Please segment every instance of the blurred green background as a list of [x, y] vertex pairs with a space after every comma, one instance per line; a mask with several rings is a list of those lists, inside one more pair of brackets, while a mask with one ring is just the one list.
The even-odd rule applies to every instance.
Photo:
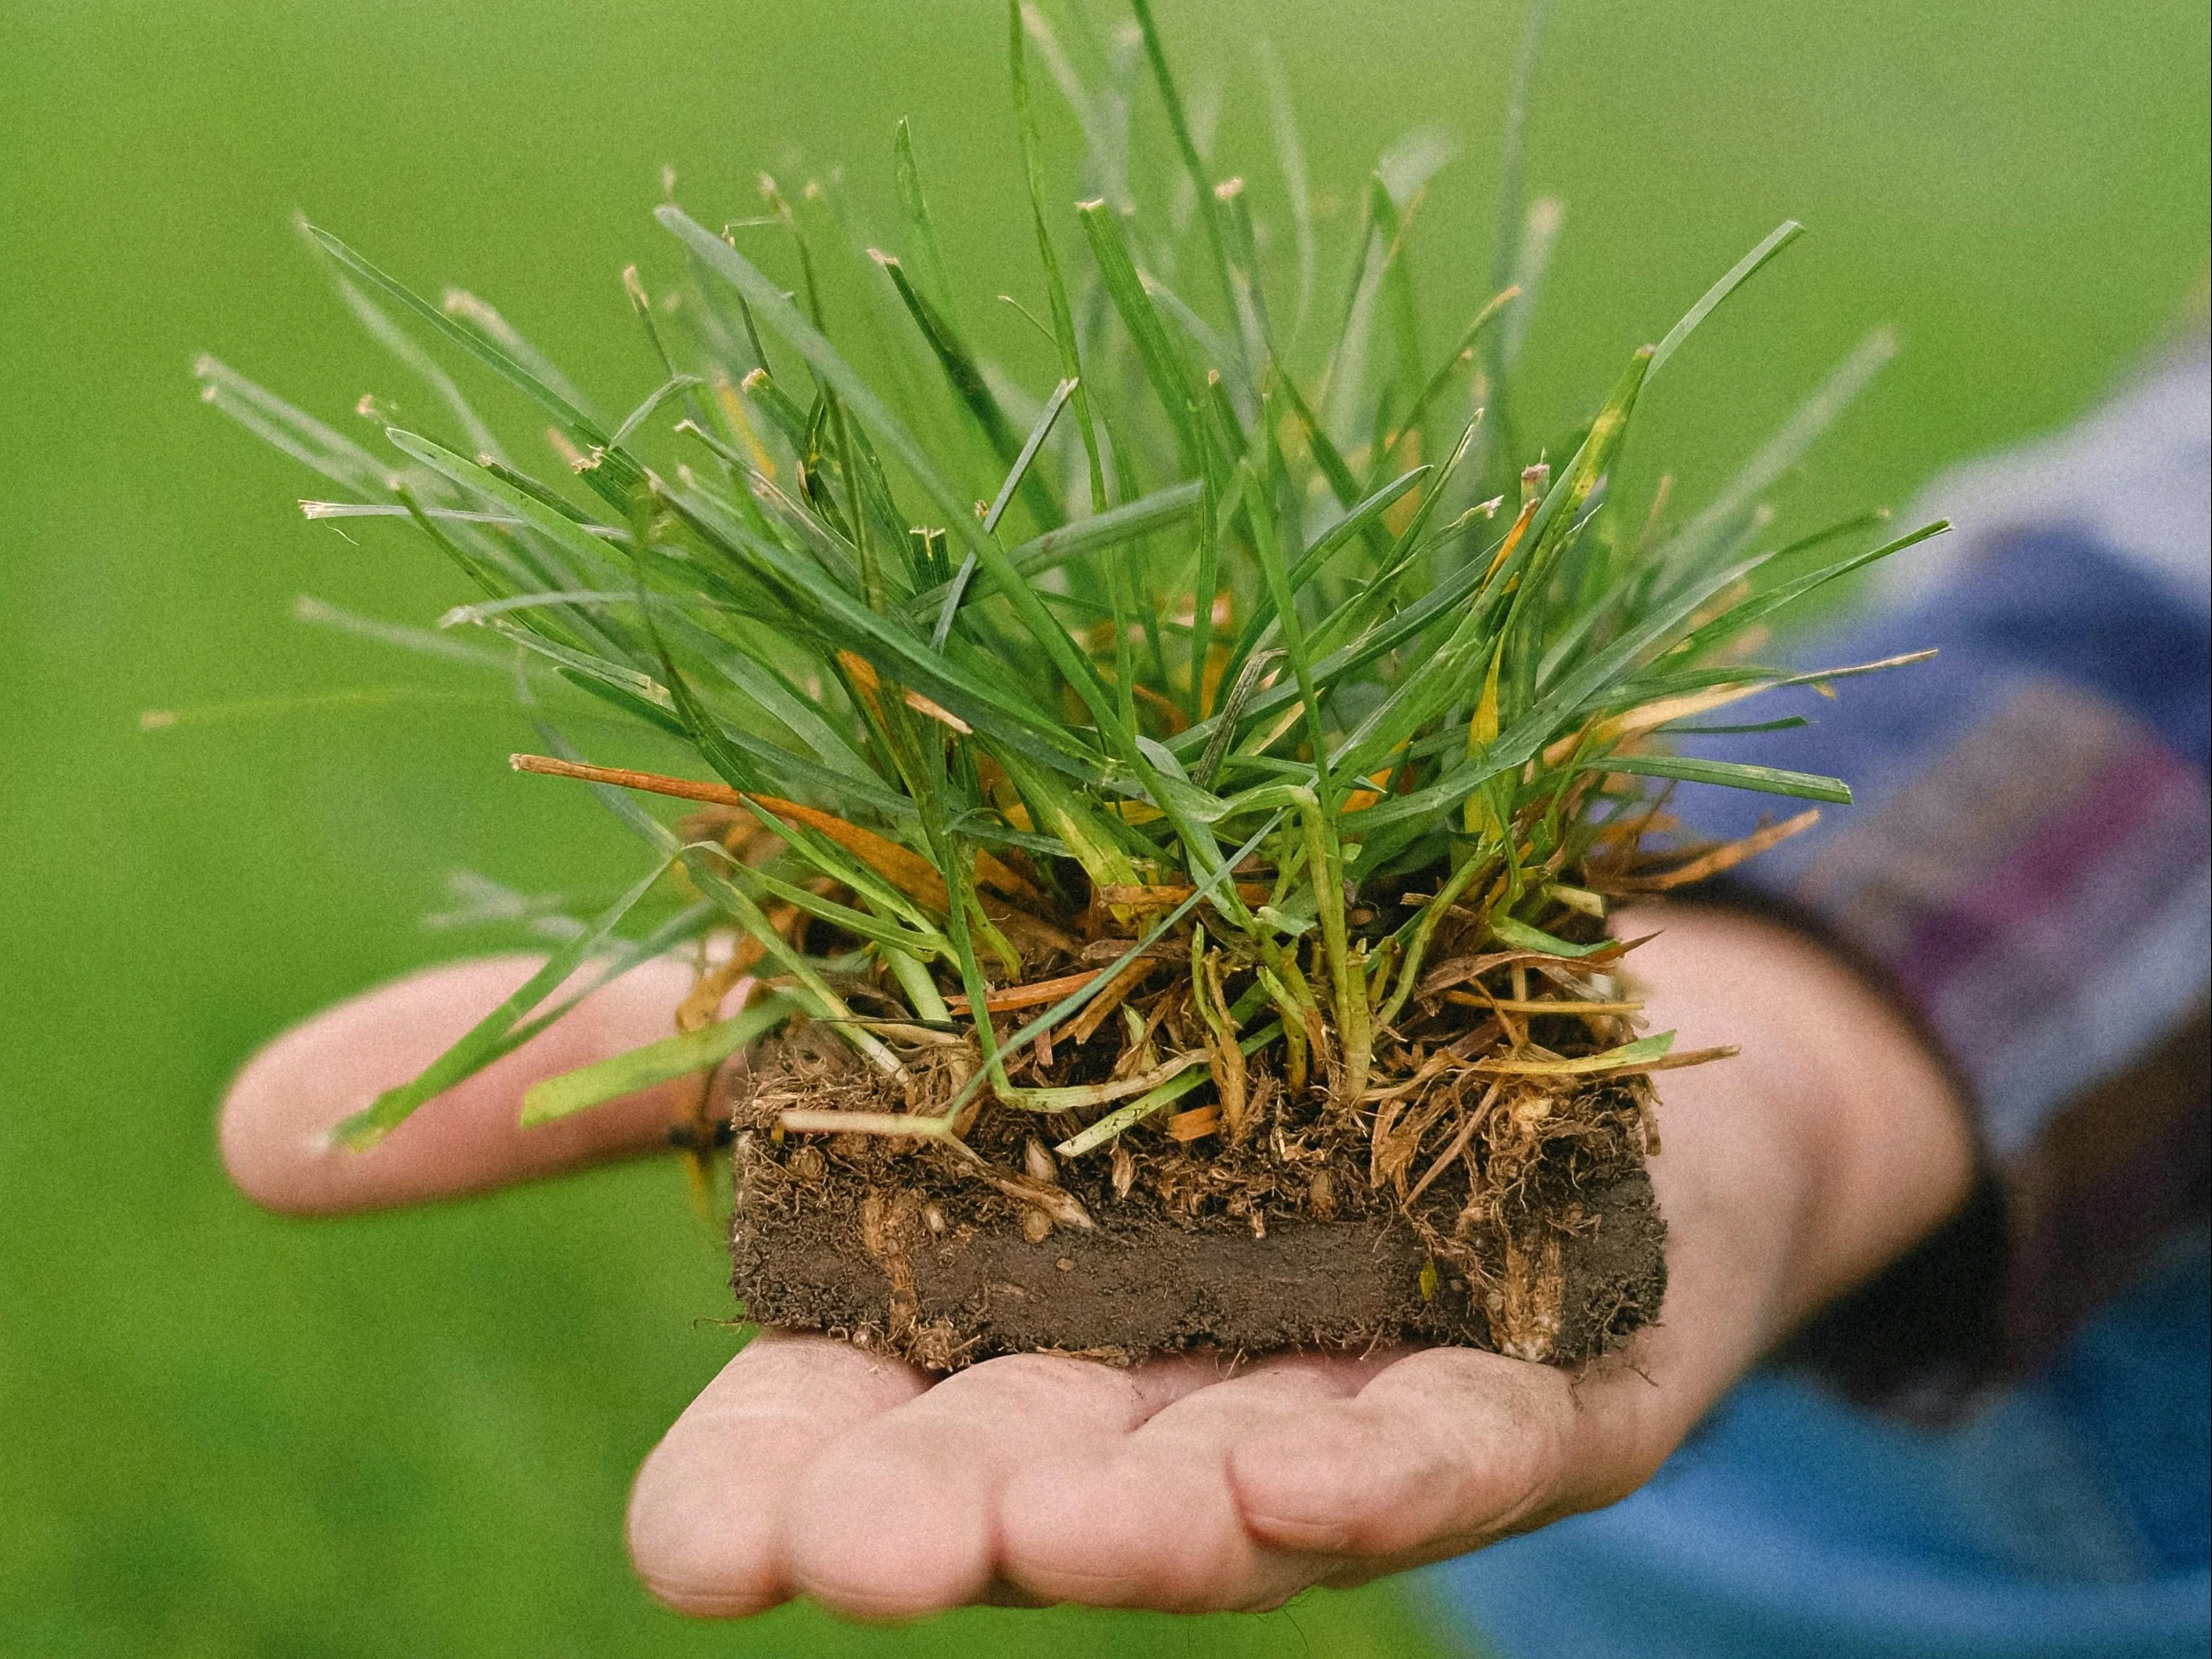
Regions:
[[[909, 113], [962, 276], [980, 294], [1034, 291], [1034, 255], [1012, 207], [1000, 11], [987, 0], [658, 6], [626, 0], [55, 0], [0, 3], [0, 1652], [80, 1654], [1181, 1653], [1357, 1655], [1451, 1650], [1402, 1588], [1307, 1600], [1283, 1614], [1191, 1623], [1109, 1615], [969, 1614], [901, 1632], [849, 1631], [800, 1608], [740, 1628], [690, 1627], [653, 1609], [627, 1577], [618, 1534], [626, 1480], [659, 1430], [732, 1350], [717, 1245], [672, 1167], [647, 1164], [419, 1214], [302, 1225], [255, 1214], [221, 1180], [208, 1127], [223, 1079], [254, 1044], [329, 1000], [471, 944], [422, 927], [455, 866], [538, 891], [634, 868], [623, 836], [580, 795], [517, 785], [499, 763], [517, 732], [501, 714], [320, 714], [142, 736], [139, 709], [438, 679], [434, 666], [289, 621], [295, 593], [421, 621], [460, 595], [422, 547], [299, 520], [310, 477], [196, 404], [187, 369], [204, 348], [345, 426], [357, 395], [410, 390], [344, 317], [287, 225], [302, 208], [419, 285], [459, 282], [494, 300], [616, 408], [651, 387], [615, 274], [665, 255], [646, 216], [668, 162], [701, 216], [750, 211], [751, 173], [848, 163], [860, 206], [888, 223], [888, 133]], [[1942, 463], [2063, 421], [2188, 310], [2207, 244], [2207, 23], [2201, 0], [1863, 0], [1690, 4], [1562, 0], [1530, 136], [1530, 183], [1570, 204], [1553, 284], [1531, 337], [1535, 410], [1565, 421], [1743, 248], [1786, 214], [1814, 233], [1706, 335], [1666, 387], [1649, 454], [1686, 445], [1685, 484], [1712, 477], [1873, 322], [1895, 322], [1906, 352], [1790, 492], [1799, 510], [1903, 499]], [[1438, 327], [1469, 312], [1486, 268], [1492, 155], [1519, 9], [1492, 0], [1161, 0], [1187, 78], [1227, 84], [1224, 167], [1271, 173], [1249, 40], [1271, 36], [1299, 96], [1317, 190], [1343, 195], [1389, 137], [1434, 122], [1462, 146], [1432, 193], [1421, 269]]]

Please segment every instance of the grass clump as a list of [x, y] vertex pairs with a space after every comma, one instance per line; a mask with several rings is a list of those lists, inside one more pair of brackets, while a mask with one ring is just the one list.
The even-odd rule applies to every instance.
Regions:
[[[1746, 655], [1776, 607], [1942, 528], [1868, 545], [1873, 514], [1777, 546], [1759, 501], [1888, 352], [1870, 339], [1705, 508], [1673, 528], [1658, 501], [1628, 512], [1609, 489], [1641, 399], [1700, 323], [1796, 237], [1786, 223], [1744, 256], [1659, 343], [1634, 351], [1582, 429], [1547, 455], [1502, 420], [1557, 212], [1520, 204], [1510, 166], [1495, 287], [1452, 296], [1467, 321], [1441, 352], [1425, 343], [1411, 248], [1434, 150], [1401, 145], [1366, 180], [1337, 281], [1327, 281], [1293, 119], [1276, 110], [1285, 224], [1262, 224], [1243, 182], [1215, 168], [1144, 0], [1129, 27], [1079, 65], [1041, 13], [1009, 7], [1009, 66], [1037, 262], [1016, 302], [1049, 342], [1055, 383], [1022, 383], [984, 356], [948, 273], [912, 131], [894, 135], [898, 232], [869, 246], [836, 191], [761, 181], [762, 210], [724, 223], [665, 204], [666, 288], [624, 274], [659, 388], [611, 421], [489, 307], [465, 294], [428, 301], [322, 229], [307, 232], [351, 309], [443, 402], [435, 430], [388, 428], [374, 454], [210, 360], [204, 395], [338, 487], [309, 516], [406, 518], [483, 592], [444, 620], [494, 637], [544, 737], [519, 769], [584, 780], [648, 843], [651, 868], [448, 1054], [344, 1126], [364, 1146], [630, 964], [684, 945], [699, 951], [700, 980], [666, 1040], [534, 1088], [525, 1117], [551, 1119], [676, 1077], [701, 1079], [694, 1146], [712, 1144], [708, 1078], [772, 1033], [741, 1108], [767, 1187], [829, 1178], [820, 1135], [853, 1171], [920, 1170], [1000, 1203], [1028, 1234], [1097, 1230], [1102, 1208], [1146, 1202], [1190, 1224], [1392, 1213], [1421, 1238], [1426, 1301], [1446, 1273], [1506, 1351], [1559, 1358], [1559, 1310], [1531, 1304], [1528, 1218], [1571, 1232], [1595, 1164], [1648, 1147], [1650, 1073], [1695, 1060], [1641, 1029], [1602, 918], [1613, 900], [1705, 876], [1810, 821], [1804, 814], [1735, 848], [1650, 852], [1663, 781], [1686, 779], [1827, 802], [1850, 799], [1838, 780], [1669, 752], [1684, 722], [1802, 677]], [[538, 406], [557, 465], [520, 465], [441, 364], [487, 370]], [[1032, 100], [1041, 64], [1075, 109], [1091, 195], [1072, 204], [1043, 162]], [[631, 719], [638, 741], [586, 759], [544, 700], [563, 684]], [[942, 1364], [972, 1352], [907, 1309], [904, 1346]], [[640, 807], [641, 793], [694, 804], [673, 828]], [[862, 324], [824, 298], [860, 284]], [[732, 1018], [719, 1011], [745, 975], [760, 987]]]

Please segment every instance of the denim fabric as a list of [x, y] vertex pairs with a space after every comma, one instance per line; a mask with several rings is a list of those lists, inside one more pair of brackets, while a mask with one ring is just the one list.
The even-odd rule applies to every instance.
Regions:
[[2081, 1328], [2046, 1370], [1949, 1430], [1918, 1429], [1862, 1412], [1799, 1376], [1760, 1372], [1740, 1386], [1647, 1487], [1625, 1503], [1431, 1570], [1425, 1580], [1450, 1616], [1480, 1632], [1506, 1656], [1634, 1655], [1645, 1659], [2197, 1659], [2212, 1650], [2212, 1588], [2206, 1497], [2212, 1486], [2212, 1251], [2202, 1230], [2178, 1239], [2126, 1292]]

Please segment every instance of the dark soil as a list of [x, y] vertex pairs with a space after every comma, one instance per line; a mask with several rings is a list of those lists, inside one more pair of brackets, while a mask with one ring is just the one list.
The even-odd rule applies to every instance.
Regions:
[[896, 1110], [836, 1042], [799, 1031], [758, 1053], [738, 1105], [732, 1284], [753, 1321], [831, 1333], [941, 1370], [1013, 1352], [1056, 1349], [1125, 1362], [1158, 1351], [1206, 1347], [1237, 1352], [1437, 1342], [1477, 1346], [1569, 1367], [1585, 1365], [1657, 1316], [1665, 1289], [1664, 1230], [1642, 1161], [1650, 1142], [1649, 1085], [1641, 1079], [1490, 1092], [1461, 1159], [1408, 1202], [1404, 1179], [1376, 1181], [1373, 1124], [1334, 1115], [1314, 1089], [1301, 1101], [1273, 1090], [1267, 1128], [1238, 1148], [1185, 1149], [1151, 1126], [1125, 1135], [1121, 1149], [1058, 1164], [1043, 1146], [1072, 1127], [1001, 1109], [985, 1113], [968, 1138], [973, 1154], [873, 1135], [782, 1136], [773, 1126], [791, 1104]]
[[[734, 1283], [754, 1321], [829, 1332], [945, 1370], [1002, 1353], [1059, 1349], [1121, 1360], [1156, 1352], [1206, 1346], [1242, 1352], [1439, 1342], [1495, 1349], [1492, 1320], [1465, 1279], [1441, 1279], [1415, 1230], [1398, 1218], [1289, 1222], [1257, 1238], [1246, 1226], [1179, 1226], [1150, 1216], [1091, 1231], [1056, 1231], [1041, 1241], [964, 1224], [933, 1236], [911, 1190], [888, 1197], [873, 1188], [790, 1215], [741, 1214], [736, 1231]], [[1646, 1176], [1635, 1171], [1592, 1195], [1588, 1231], [1562, 1237], [1560, 1327], [1547, 1359], [1570, 1366], [1583, 1364], [1646, 1321], [1664, 1294], [1663, 1233]]]

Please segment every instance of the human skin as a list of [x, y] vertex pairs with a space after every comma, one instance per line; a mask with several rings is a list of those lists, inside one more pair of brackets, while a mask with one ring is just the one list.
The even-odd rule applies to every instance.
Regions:
[[[685, 1613], [735, 1618], [802, 1595], [854, 1618], [894, 1620], [969, 1602], [1076, 1602], [1193, 1612], [1271, 1607], [1311, 1584], [1346, 1585], [1463, 1552], [1621, 1498], [1644, 1483], [1741, 1373], [1807, 1316], [1906, 1249], [1961, 1201], [1971, 1181], [1972, 1143], [1944, 1073], [1893, 1007], [1815, 945], [1767, 922], [1686, 906], [1624, 915], [1623, 933], [1657, 933], [1631, 957], [1654, 1030], [1676, 1029], [1682, 1048], [1737, 1043], [1740, 1058], [1662, 1074], [1653, 1180], [1670, 1228], [1665, 1318], [1585, 1376], [1467, 1349], [1275, 1356], [1234, 1367], [1190, 1355], [1121, 1369], [1062, 1355], [1002, 1357], [943, 1378], [823, 1337], [769, 1330], [743, 1348], [675, 1423], [641, 1469], [629, 1501], [629, 1541], [638, 1571], [654, 1595]], [[527, 975], [530, 960], [509, 957], [428, 970], [340, 1005], [274, 1041], [239, 1076], [222, 1109], [221, 1146], [233, 1178], [252, 1200], [277, 1211], [321, 1215], [438, 1199], [663, 1146], [682, 1105], [659, 1090], [542, 1129], [516, 1127], [517, 1101], [526, 1083], [664, 1034], [689, 973], [653, 963], [601, 992], [516, 1054], [434, 1101], [369, 1152], [331, 1149], [327, 1127], [421, 1066]]]

